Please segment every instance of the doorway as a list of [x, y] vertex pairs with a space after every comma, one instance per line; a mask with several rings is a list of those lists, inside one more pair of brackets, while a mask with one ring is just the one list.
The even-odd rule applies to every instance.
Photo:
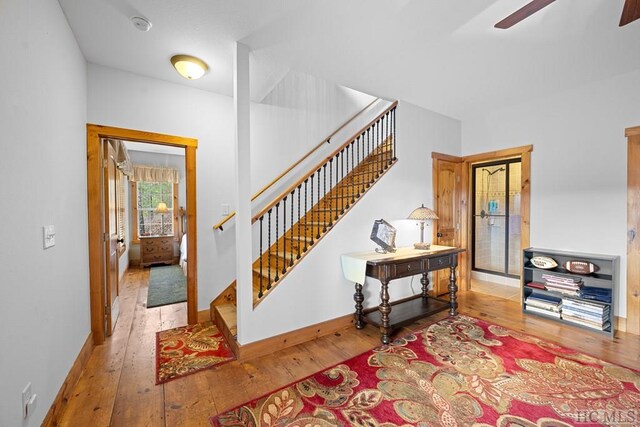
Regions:
[[196, 157], [197, 139], [119, 128], [87, 124], [87, 167], [88, 227], [90, 285], [91, 328], [95, 345], [103, 343], [107, 335], [105, 319], [110, 308], [106, 285], [106, 253], [104, 241], [106, 235], [104, 214], [109, 202], [104, 198], [104, 172], [105, 160], [103, 142], [111, 139], [158, 144], [183, 148], [185, 152], [186, 219], [188, 244], [187, 249], [187, 321], [191, 325], [197, 322], [197, 244], [196, 221]]
[[472, 164], [472, 214], [471, 229], [473, 250], [472, 255], [472, 271], [519, 279], [521, 268], [520, 264], [521, 236], [521, 162], [519, 158], [493, 162]]

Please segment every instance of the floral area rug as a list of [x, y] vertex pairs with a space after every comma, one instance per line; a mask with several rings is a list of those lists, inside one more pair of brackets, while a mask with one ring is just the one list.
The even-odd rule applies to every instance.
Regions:
[[234, 355], [217, 327], [210, 322], [176, 328], [156, 333], [156, 384], [161, 384], [235, 359]]
[[387, 427], [404, 425], [431, 426], [497, 426], [552, 427], [608, 425], [640, 426], [640, 376], [638, 372], [599, 360], [533, 337], [462, 315], [442, 320], [421, 331], [353, 358], [338, 365], [210, 419], [212, 426], [378, 426]]

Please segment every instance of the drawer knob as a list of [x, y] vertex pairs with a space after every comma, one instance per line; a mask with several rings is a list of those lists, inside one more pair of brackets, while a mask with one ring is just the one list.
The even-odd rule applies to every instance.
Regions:
[[407, 270], [411, 270], [411, 266], [410, 263], [407, 267]]

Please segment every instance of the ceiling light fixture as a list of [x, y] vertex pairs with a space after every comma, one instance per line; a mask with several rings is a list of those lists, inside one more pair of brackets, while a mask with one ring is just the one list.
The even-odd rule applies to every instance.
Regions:
[[208, 65], [203, 61], [198, 58], [188, 55], [184, 55], [174, 55], [171, 59], [171, 63], [179, 74], [184, 77], [191, 80], [198, 79], [204, 75], [208, 70]]

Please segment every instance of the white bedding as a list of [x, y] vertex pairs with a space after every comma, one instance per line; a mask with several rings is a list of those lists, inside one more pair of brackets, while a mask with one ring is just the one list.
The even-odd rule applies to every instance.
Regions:
[[182, 237], [180, 245], [180, 253], [179, 264], [182, 268], [185, 275], [186, 277], [187, 273], [187, 236], [185, 233]]

